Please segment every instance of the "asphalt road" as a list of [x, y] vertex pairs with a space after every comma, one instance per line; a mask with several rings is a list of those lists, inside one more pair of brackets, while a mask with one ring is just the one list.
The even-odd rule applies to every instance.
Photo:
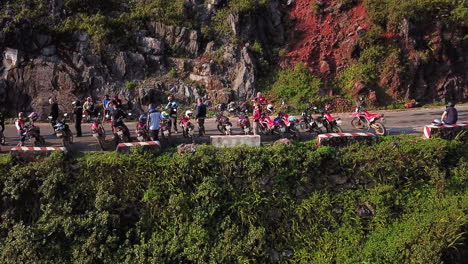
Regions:
[[[369, 111], [372, 113], [384, 113], [386, 121], [385, 125], [390, 135], [403, 134], [422, 134], [424, 126], [430, 124], [432, 120], [440, 117], [446, 107], [440, 107], [436, 108], [423, 108], [395, 111]], [[90, 122], [82, 124], [83, 137], [75, 138], [72, 149], [74, 151], [100, 151], [96, 139], [92, 138]], [[50, 124], [46, 123], [40, 123], [39, 126], [46, 142], [46, 146], [61, 146], [61, 141], [53, 134], [53, 130]], [[2, 152], [8, 151], [18, 143], [17, 131], [12, 123], [6, 126], [5, 134], [7, 138], [6, 145], [0, 148]], [[200, 142], [208, 142], [211, 135], [220, 135], [216, 128], [215, 119], [211, 118], [206, 121], [206, 128], [207, 136], [196, 140]], [[353, 129], [350, 124], [351, 118], [351, 113], [331, 113], [335, 117], [341, 117], [343, 121], [342, 129], [346, 132], [360, 132], [360, 130]], [[459, 122], [468, 122], [468, 105], [457, 106], [459, 113]], [[109, 124], [104, 124], [107, 133], [106, 150], [115, 150], [115, 143], [111, 141], [111, 130]], [[171, 140], [174, 145], [185, 142], [180, 132], [172, 136]], [[132, 137], [136, 137], [135, 131], [136, 123], [128, 121], [127, 125], [132, 133]], [[230, 118], [235, 127], [233, 131], [234, 134], [241, 134], [241, 130], [236, 127], [237, 117]], [[300, 137], [306, 140], [311, 138], [306, 132], [302, 132]], [[26, 146], [33, 146], [32, 142], [26, 142]], [[69, 124], [74, 134], [74, 124]], [[271, 136], [265, 140], [272, 140]]]

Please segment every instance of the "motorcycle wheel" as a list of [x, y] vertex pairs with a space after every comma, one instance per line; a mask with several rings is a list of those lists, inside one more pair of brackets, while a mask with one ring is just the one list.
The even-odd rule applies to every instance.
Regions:
[[343, 131], [341, 127], [337, 125], [333, 125], [332, 130], [332, 132], [337, 133], [343, 133]]
[[306, 121], [302, 120], [301, 121], [299, 124], [299, 125], [301, 129], [302, 130], [304, 131], [308, 129], [309, 125]]
[[63, 137], [62, 140], [62, 144], [64, 148], [68, 150], [70, 147], [70, 142], [68, 138], [67, 137]]
[[226, 131], [224, 126], [219, 124], [217, 126], [218, 131], [224, 135], [226, 134]]
[[351, 119], [351, 124], [354, 128], [359, 129], [364, 129], [366, 126], [366, 122], [368, 121], [364, 119], [359, 117], [353, 117], [352, 121]]
[[39, 137], [35, 138], [34, 145], [38, 147], [46, 146], [45, 145], [45, 141], [43, 137], [41, 136], [37, 136]]
[[317, 136], [323, 132], [319, 127], [315, 126], [309, 130], [309, 133], [313, 135], [315, 137], [319, 137]]
[[102, 151], [104, 151], [104, 138], [100, 136], [98, 136], [97, 139], [99, 146]]
[[374, 122], [376, 123], [372, 124], [372, 128], [374, 128], [376, 134], [380, 136], [385, 136], [387, 133], [385, 126], [382, 123], [378, 122]]

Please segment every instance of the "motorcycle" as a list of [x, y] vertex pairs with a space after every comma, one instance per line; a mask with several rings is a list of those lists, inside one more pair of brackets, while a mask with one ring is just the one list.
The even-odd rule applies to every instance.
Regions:
[[92, 124], [91, 126], [92, 130], [92, 134], [94, 138], [96, 138], [101, 149], [102, 150], [104, 150], [104, 145], [106, 134], [105, 130], [102, 124], [102, 118], [101, 120], [100, 115], [99, 113], [98, 117], [92, 119]]
[[216, 116], [217, 128], [220, 133], [227, 135], [232, 135], [232, 124], [229, 120], [229, 118], [223, 115], [222, 112], [218, 114], [214, 116]]
[[[122, 122], [122, 123], [123, 125], [115, 127], [114, 129], [115, 139], [119, 141], [117, 142], [130, 142], [130, 132], [128, 128], [122, 121], [123, 121], [124, 117], [120, 117], [117, 121], [112, 121], [118, 123]], [[131, 112], [127, 115], [131, 116]]]
[[289, 116], [288, 114], [281, 112], [280, 111], [278, 116], [282, 118], [283, 123], [286, 127], [286, 132], [281, 135], [283, 137], [290, 137], [298, 140], [300, 136], [300, 134], [298, 130], [297, 131], [297, 127], [299, 124], [299, 120], [294, 116]]
[[343, 131], [341, 127], [342, 122], [341, 118], [337, 117], [332, 117], [328, 112], [324, 111], [323, 114], [322, 121], [324, 126], [325, 126], [328, 133], [332, 132], [335, 133], [343, 133]]
[[65, 123], [68, 119], [68, 114], [66, 113], [65, 112], [64, 117], [61, 121], [58, 121], [55, 126], [54, 124], [55, 133], [58, 138], [62, 140], [63, 147], [64, 147], [69, 150], [71, 143], [73, 143], [73, 134], [69, 127], [69, 125]]
[[384, 115], [385, 114], [371, 114], [364, 110], [363, 111], [361, 106], [358, 106], [355, 111], [352, 115], [351, 125], [355, 128], [358, 129], [365, 129], [369, 130], [370, 128], [374, 129], [376, 134], [382, 136], [386, 135], [387, 131], [383, 123], [385, 122]]
[[180, 118], [179, 124], [182, 130], [183, 136], [186, 138], [193, 138], [195, 126], [190, 122], [191, 118], [190, 116], [185, 115], [181, 115]]
[[169, 123], [168, 125], [169, 120], [167, 119], [163, 119], [160, 123], [160, 127], [161, 135], [163, 139], [169, 138], [171, 134], [169, 128]]
[[146, 123], [144, 124], [138, 123], [137, 126], [136, 132], [138, 141], [143, 142], [150, 141], [150, 138], [148, 129]]
[[[312, 114], [309, 113], [309, 109], [306, 109], [302, 114], [302, 119], [300, 122], [300, 127], [308, 132], [317, 136], [319, 134], [323, 133], [322, 128], [323, 128], [323, 124], [322, 119], [321, 117], [314, 119], [312, 115]], [[313, 107], [314, 110], [317, 110], [317, 107]]]
[[242, 132], [246, 135], [252, 134], [252, 129], [248, 115], [244, 114], [243, 112], [239, 112], [238, 114], [239, 118], [237, 122], [239, 127], [240, 127]]
[[[41, 147], [41, 146], [45, 146], [45, 142], [44, 138], [40, 135], [40, 128], [33, 125], [34, 124], [30, 124], [25, 126], [25, 140], [30, 141], [33, 139], [34, 139], [34, 146]], [[20, 146], [21, 142], [17, 145]]]

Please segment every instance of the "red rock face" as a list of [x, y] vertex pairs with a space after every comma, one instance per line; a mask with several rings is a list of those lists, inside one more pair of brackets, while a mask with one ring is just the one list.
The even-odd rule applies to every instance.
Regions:
[[295, 4], [289, 11], [289, 15], [295, 27], [290, 36], [291, 43], [289, 47], [290, 52], [286, 56], [293, 64], [299, 62], [306, 64], [311, 71], [322, 77], [333, 77], [339, 69], [346, 66], [358, 49], [358, 36], [357, 32], [360, 30], [367, 30], [369, 26], [364, 6], [361, 2], [347, 10], [343, 10], [343, 6], [334, 0], [318, 1], [321, 5], [315, 9], [317, 2], [308, 0], [297, 0]]

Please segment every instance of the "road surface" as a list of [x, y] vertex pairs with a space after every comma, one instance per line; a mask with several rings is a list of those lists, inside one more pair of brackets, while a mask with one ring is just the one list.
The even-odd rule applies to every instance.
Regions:
[[[403, 134], [422, 134], [423, 127], [429, 124], [435, 119], [440, 117], [446, 107], [440, 107], [436, 108], [422, 108], [398, 111], [371, 111], [371, 113], [384, 113], [386, 121], [385, 124], [390, 135]], [[97, 141], [91, 136], [91, 123], [82, 124], [83, 137], [75, 138], [71, 151], [100, 151]], [[46, 146], [61, 146], [61, 141], [53, 134], [53, 130], [50, 124], [40, 122], [39, 126], [46, 142]], [[7, 138], [6, 146], [1, 146], [1, 152], [6, 152], [18, 143], [17, 131], [12, 123], [6, 126], [5, 134]], [[351, 113], [331, 113], [335, 117], [341, 117], [343, 121], [342, 127], [344, 132], [359, 132], [360, 130], [353, 129], [350, 124], [351, 118]], [[215, 119], [211, 118], [206, 120], [206, 128], [207, 136], [198, 140], [204, 142], [208, 142], [211, 135], [220, 135], [216, 128]], [[468, 122], [468, 105], [457, 106], [459, 113], [459, 122]], [[104, 124], [108, 137], [105, 146], [107, 150], [111, 151], [115, 150], [115, 143], [111, 141], [111, 132], [109, 124]], [[181, 133], [173, 135], [172, 144], [176, 144], [184, 142]], [[132, 137], [136, 137], [135, 132], [136, 123], [128, 122], [127, 125], [132, 133]], [[231, 118], [235, 127], [233, 131], [234, 134], [241, 134], [241, 130], [236, 127], [237, 116]], [[304, 139], [308, 139], [307, 132], [300, 133]], [[74, 124], [69, 124], [74, 134]], [[26, 146], [32, 146], [32, 142], [26, 142]]]

